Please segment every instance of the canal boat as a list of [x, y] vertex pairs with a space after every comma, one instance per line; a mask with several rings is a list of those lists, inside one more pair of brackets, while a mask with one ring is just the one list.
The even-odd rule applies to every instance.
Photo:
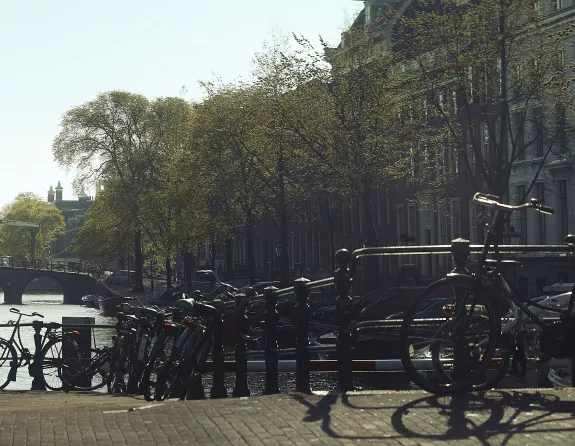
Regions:
[[111, 297], [109, 298], [102, 298], [98, 300], [99, 308], [103, 315], [109, 317], [115, 317], [120, 310], [121, 312], [121, 304], [129, 301], [129, 299], [125, 297]]
[[82, 304], [87, 307], [92, 308], [99, 308], [98, 301], [103, 298], [102, 296], [93, 294], [88, 294], [90, 295], [83, 296], [82, 299]]

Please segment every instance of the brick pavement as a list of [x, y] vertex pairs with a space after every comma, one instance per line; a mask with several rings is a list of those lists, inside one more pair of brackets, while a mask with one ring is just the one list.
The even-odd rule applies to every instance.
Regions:
[[0, 446], [13, 445], [180, 445], [203, 444], [265, 445], [302, 444], [345, 444], [368, 443], [398, 445], [427, 445], [447, 443], [461, 445], [536, 445], [573, 444], [575, 435], [575, 390], [534, 389], [523, 391], [494, 391], [482, 396], [447, 398], [437, 398], [421, 392], [360, 392], [343, 395], [328, 393], [310, 395], [290, 394], [233, 399], [157, 403], [149, 404], [139, 398], [98, 395], [28, 392], [0, 392]]

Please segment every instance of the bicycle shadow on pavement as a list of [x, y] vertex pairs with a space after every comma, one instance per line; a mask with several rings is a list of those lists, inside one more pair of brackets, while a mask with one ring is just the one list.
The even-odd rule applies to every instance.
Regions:
[[412, 401], [396, 409], [391, 417], [392, 425], [396, 432], [405, 438], [435, 441], [462, 440], [472, 438], [486, 445], [492, 444], [488, 440], [497, 438], [497, 444], [506, 445], [516, 434], [545, 437], [552, 435], [564, 436], [566, 443], [570, 443], [569, 432], [575, 432], [575, 401], [566, 394], [564, 400], [560, 392], [555, 393], [494, 391], [483, 394], [460, 394], [449, 397], [430, 396]]

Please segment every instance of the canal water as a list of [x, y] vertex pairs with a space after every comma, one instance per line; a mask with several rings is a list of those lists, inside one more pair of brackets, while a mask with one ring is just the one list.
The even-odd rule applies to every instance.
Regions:
[[[63, 295], [53, 294], [25, 294], [23, 298], [23, 305], [0, 305], [0, 324], [4, 324], [11, 320], [17, 319], [17, 315], [9, 311], [12, 307], [17, 308], [25, 313], [37, 312], [45, 316], [43, 322], [62, 322], [62, 317], [95, 317], [95, 324], [110, 325], [112, 329], [95, 329], [92, 343], [98, 346], [111, 345], [111, 337], [114, 333], [115, 318], [105, 317], [100, 314], [99, 310], [76, 305], [63, 305]], [[405, 389], [410, 387], [403, 373], [381, 373], [354, 373], [354, 385], [359, 389]], [[311, 385], [313, 390], [334, 390], [337, 385], [337, 373], [311, 373]], [[17, 390], [30, 389], [32, 381], [27, 367], [23, 367], [18, 370], [17, 381], [10, 383], [6, 389]], [[262, 393], [264, 385], [264, 373], [250, 373], [248, 377], [248, 385], [252, 395], [258, 395]], [[292, 391], [295, 387], [295, 373], [279, 373], [279, 386], [282, 391]], [[34, 330], [30, 327], [21, 327], [21, 333], [24, 346], [34, 352]], [[232, 372], [225, 376], [226, 387], [231, 396], [235, 381], [235, 376]], [[211, 386], [211, 374], [206, 374], [203, 381], [207, 396]], [[7, 339], [11, 336], [12, 328], [0, 328], [0, 337]], [[22, 317], [21, 323], [31, 323], [34, 318]], [[3, 295], [0, 290], [0, 302], [3, 302]]]

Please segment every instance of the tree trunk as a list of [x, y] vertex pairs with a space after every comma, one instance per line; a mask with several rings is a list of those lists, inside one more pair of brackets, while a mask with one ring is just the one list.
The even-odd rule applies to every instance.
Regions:
[[192, 292], [192, 279], [194, 260], [194, 255], [188, 252], [184, 252], [184, 274], [186, 285], [187, 292]]
[[166, 281], [166, 288], [171, 290], [172, 286], [172, 276], [171, 265], [171, 261], [169, 257], [165, 257]]
[[135, 256], [135, 282], [133, 290], [135, 292], [144, 292], [143, 279], [143, 266], [142, 243], [142, 233], [140, 229], [136, 229], [135, 234], [134, 240]]
[[229, 238], [225, 240], [225, 260], [226, 264], [225, 273], [225, 279], [228, 280], [234, 278], [233, 257], [233, 239]]
[[[363, 213], [366, 229], [366, 247], [376, 247], [378, 244], [378, 235], [375, 226], [371, 204], [371, 184], [364, 184], [363, 190], [361, 196], [361, 201], [363, 209]], [[364, 267], [366, 285], [368, 290], [376, 290], [379, 286], [379, 256], [368, 256], [364, 258], [365, 269]]]
[[283, 155], [280, 155], [278, 162], [278, 170], [279, 174], [278, 181], [278, 195], [277, 200], [278, 220], [278, 224], [280, 235], [279, 245], [280, 251], [280, 282], [286, 285], [289, 281], [290, 274], [289, 267], [288, 242], [288, 219], [287, 206], [285, 192], [284, 162]]
[[246, 217], [246, 260], [250, 285], [253, 285], [256, 281], [255, 265], [254, 246], [253, 234], [254, 218], [250, 212]]
[[335, 231], [334, 219], [330, 207], [329, 198], [326, 197], [322, 204], [323, 209], [323, 213], [325, 217], [324, 221], [326, 221], [328, 225], [328, 233], [329, 259], [329, 270], [333, 272], [335, 269]]
[[213, 236], [211, 237], [210, 250], [210, 267], [213, 272], [216, 273], [216, 245]]

